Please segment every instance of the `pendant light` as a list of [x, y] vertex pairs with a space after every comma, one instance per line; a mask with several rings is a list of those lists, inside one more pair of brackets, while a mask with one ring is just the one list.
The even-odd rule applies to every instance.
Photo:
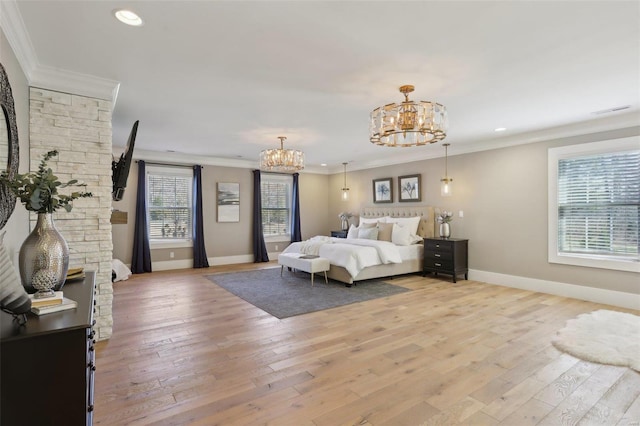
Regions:
[[344, 167], [344, 182], [342, 190], [342, 195], [341, 197], [342, 201], [348, 201], [349, 197], [349, 188], [347, 187], [346, 174], [346, 167], [348, 163], [344, 162], [345, 163], [342, 163]]
[[441, 196], [447, 197], [452, 195], [452, 183], [453, 179], [448, 176], [447, 161], [448, 163], [448, 149], [449, 143], [444, 143], [443, 145], [445, 148], [445, 176], [441, 180]]

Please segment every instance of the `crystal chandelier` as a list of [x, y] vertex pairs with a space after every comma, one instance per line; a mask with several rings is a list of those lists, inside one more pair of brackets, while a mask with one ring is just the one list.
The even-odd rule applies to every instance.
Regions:
[[260, 169], [264, 171], [287, 172], [295, 172], [304, 169], [304, 153], [298, 150], [284, 149], [283, 147], [283, 143], [287, 138], [283, 136], [279, 136], [280, 142], [280, 149], [267, 149], [262, 151], [260, 155]]
[[384, 146], [397, 147], [419, 146], [437, 142], [443, 140], [446, 136], [448, 122], [446, 108], [441, 104], [425, 101], [410, 101], [407, 95], [415, 90], [413, 85], [405, 85], [400, 87], [400, 92], [405, 95], [405, 100], [399, 104], [392, 103], [374, 109], [370, 115], [370, 141], [375, 144]]

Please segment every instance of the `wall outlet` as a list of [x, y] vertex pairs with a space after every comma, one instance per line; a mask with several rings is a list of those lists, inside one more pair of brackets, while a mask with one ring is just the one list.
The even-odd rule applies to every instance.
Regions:
[[275, 249], [276, 251], [280, 248], [279, 247], [278, 245], [275, 245]]
[[172, 260], [175, 256], [174, 252], [170, 252], [169, 255], [169, 256]]
[[461, 209], [459, 212], [459, 218], [463, 218], [464, 217], [464, 213]]

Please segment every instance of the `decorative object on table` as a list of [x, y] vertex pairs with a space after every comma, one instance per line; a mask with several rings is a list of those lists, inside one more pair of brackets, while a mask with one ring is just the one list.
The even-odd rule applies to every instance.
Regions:
[[447, 197], [452, 195], [452, 183], [453, 179], [448, 176], [448, 149], [449, 143], [442, 144], [445, 148], [445, 176], [441, 180], [441, 196]]
[[267, 149], [262, 151], [260, 155], [260, 170], [271, 172], [278, 172], [293, 173], [304, 169], [304, 154], [301, 150], [284, 149], [283, 144], [287, 138], [284, 136], [277, 136], [280, 141], [280, 149]]
[[348, 212], [343, 212], [339, 213], [338, 217], [341, 221], [341, 230], [345, 231], [349, 229], [349, 219], [353, 217], [353, 214], [352, 214]]
[[373, 203], [392, 203], [393, 199], [392, 178], [384, 178], [380, 179], [373, 179]]
[[450, 230], [450, 223], [454, 217], [452, 212], [443, 211], [438, 214], [436, 218], [438, 223], [440, 224], [439, 230], [439, 234], [441, 238], [449, 238], [451, 233]]
[[401, 202], [417, 202], [421, 201], [421, 189], [420, 185], [421, 175], [419, 174], [414, 174], [416, 175], [398, 176], [399, 200]]
[[69, 268], [67, 272], [66, 281], [69, 281], [86, 278], [85, 277], [84, 269], [81, 266], [77, 268]]
[[34, 294], [27, 295], [31, 301], [31, 308], [39, 308], [49, 306], [57, 305], [62, 303], [64, 298], [63, 291], [55, 291], [52, 296], [48, 297], [40, 298], [36, 298]]
[[[18, 172], [19, 162], [19, 146], [16, 115], [14, 101], [11, 87], [8, 77], [2, 64], [0, 64], [0, 111], [4, 112], [0, 116], [0, 169], [6, 174], [9, 179], [13, 179]], [[16, 199], [15, 195], [9, 188], [6, 183], [0, 180], [0, 230], [4, 227], [14, 210], [16, 203]]]
[[77, 308], [77, 302], [73, 300], [63, 297], [62, 302], [58, 304], [38, 307], [32, 307], [31, 312], [39, 316], [51, 313]]
[[347, 162], [343, 162], [344, 172], [344, 180], [343, 187], [341, 190], [341, 197], [342, 201], [348, 201], [349, 197], [349, 189], [347, 186], [347, 182], [346, 175], [347, 177], [346, 167], [348, 163]]
[[52, 169], [47, 166], [47, 162], [58, 154], [57, 149], [46, 153], [41, 161], [36, 173], [18, 174], [11, 180], [4, 171], [0, 176], [0, 181], [6, 184], [24, 205], [27, 210], [38, 214], [36, 225], [21, 247], [19, 255], [19, 267], [22, 284], [28, 291], [34, 289], [34, 283], [43, 289], [53, 281], [53, 290], [60, 290], [64, 284], [68, 270], [69, 250], [65, 240], [55, 227], [52, 214], [61, 207], [68, 212], [72, 209], [73, 200], [92, 196], [92, 192], [75, 191], [68, 195], [58, 193], [59, 189], [75, 186], [83, 187], [87, 186], [73, 179], [63, 184], [53, 173]]
[[410, 101], [408, 95], [415, 90], [413, 85], [402, 85], [399, 90], [406, 97], [402, 103], [393, 103], [378, 107], [370, 113], [370, 142], [379, 145], [393, 147], [404, 147], [424, 145], [437, 142], [445, 139], [448, 126], [447, 109], [439, 103], [424, 101]]
[[239, 197], [240, 183], [227, 183], [217, 182], [217, 222], [239, 222], [240, 213], [239, 208], [240, 199]]

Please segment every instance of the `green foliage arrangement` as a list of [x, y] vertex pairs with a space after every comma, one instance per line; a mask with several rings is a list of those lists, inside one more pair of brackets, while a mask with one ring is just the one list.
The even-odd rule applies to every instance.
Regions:
[[85, 198], [92, 197], [92, 192], [79, 191], [73, 192], [69, 195], [59, 194], [57, 189], [73, 186], [86, 187], [86, 184], [80, 183], [76, 180], [71, 180], [65, 183], [60, 182], [57, 176], [54, 175], [52, 169], [47, 166], [47, 162], [52, 158], [58, 155], [58, 151], [54, 150], [46, 153], [41, 161], [37, 173], [17, 174], [14, 179], [8, 179], [7, 171], [3, 171], [0, 175], [0, 181], [6, 184], [8, 187], [25, 206], [26, 209], [37, 213], [51, 213], [63, 207], [68, 213], [72, 208], [72, 201], [79, 198]]

